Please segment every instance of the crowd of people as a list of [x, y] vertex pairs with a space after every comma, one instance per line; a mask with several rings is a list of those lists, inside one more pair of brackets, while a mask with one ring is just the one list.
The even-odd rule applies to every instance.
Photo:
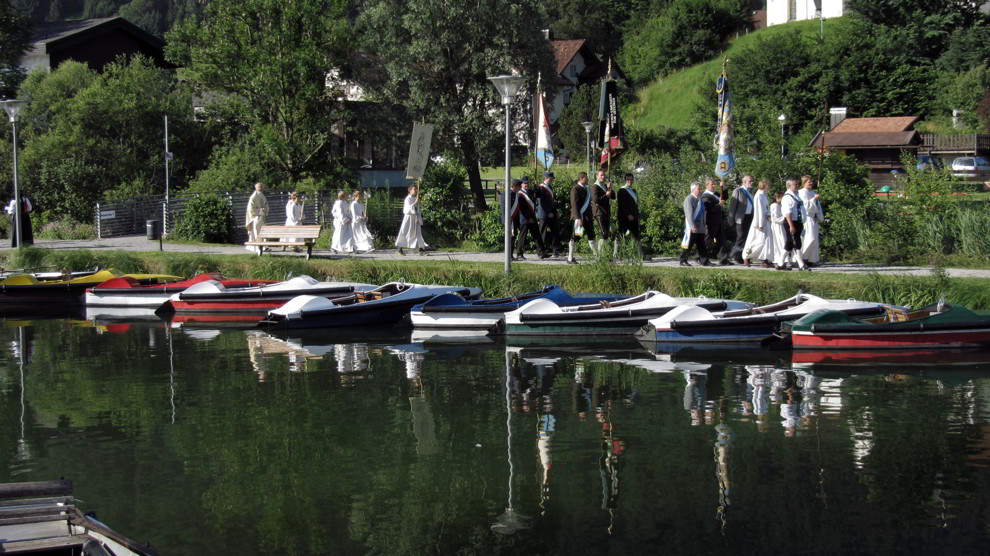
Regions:
[[[714, 178], [707, 179], [703, 191], [700, 182], [693, 182], [683, 204], [685, 228], [681, 246], [680, 266], [690, 266], [688, 260], [693, 252], [697, 253], [698, 264], [711, 267], [715, 258], [720, 265], [740, 264], [751, 267], [754, 261], [765, 267], [780, 270], [810, 270], [820, 262], [820, 226], [824, 218], [819, 194], [815, 192], [812, 177], [801, 176], [801, 189], [796, 179], [787, 179], [784, 191], [774, 191], [772, 204], [769, 198], [770, 181], [762, 178], [753, 192], [753, 177], [747, 175], [742, 178], [742, 184], [733, 192], [729, 208], [725, 210], [724, 182], [717, 192]], [[734, 226], [735, 240], [730, 246], [726, 241], [726, 225]]]

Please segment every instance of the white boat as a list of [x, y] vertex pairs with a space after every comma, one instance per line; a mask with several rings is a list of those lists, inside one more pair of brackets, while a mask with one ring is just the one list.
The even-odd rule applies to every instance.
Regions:
[[704, 297], [674, 297], [654, 291], [648, 291], [643, 294], [618, 301], [604, 301], [590, 305], [562, 307], [547, 299], [537, 299], [511, 312], [506, 313], [501, 329], [508, 336], [603, 336], [632, 335], [651, 319], [663, 315], [680, 305], [690, 304], [717, 311], [749, 309], [753, 304], [733, 300], [711, 299]]
[[170, 297], [168, 303], [162, 306], [163, 311], [171, 310], [178, 314], [206, 314], [210, 315], [243, 314], [263, 316], [269, 311], [279, 307], [294, 298], [303, 295], [309, 295], [323, 297], [339, 297], [351, 295], [355, 292], [371, 290], [379, 286], [350, 282], [320, 282], [308, 276], [299, 276], [289, 280], [259, 287], [249, 287], [229, 289], [216, 280], [208, 280], [191, 286], [185, 290]]
[[113, 278], [87, 289], [82, 302], [88, 307], [159, 308], [173, 296], [203, 282], [214, 281], [220, 283], [227, 291], [240, 288], [258, 287], [274, 283], [267, 280], [228, 279], [218, 274], [202, 273], [188, 280], [159, 284], [141, 285], [139, 281], [127, 276]]

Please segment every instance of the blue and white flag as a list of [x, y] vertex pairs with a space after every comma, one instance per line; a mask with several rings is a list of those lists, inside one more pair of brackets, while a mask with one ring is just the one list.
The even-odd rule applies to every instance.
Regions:
[[549, 169], [552, 165], [554, 161], [554, 155], [552, 148], [550, 129], [544, 94], [541, 92], [537, 95], [539, 104], [538, 109], [538, 122], [536, 154], [537, 160], [542, 163], [545, 169]]
[[717, 132], [715, 144], [718, 153], [716, 162], [715, 173], [720, 179], [724, 179], [735, 168], [734, 149], [734, 136], [731, 106], [731, 94], [725, 68], [723, 64], [723, 72], [716, 82], [716, 91], [718, 95], [718, 117]]

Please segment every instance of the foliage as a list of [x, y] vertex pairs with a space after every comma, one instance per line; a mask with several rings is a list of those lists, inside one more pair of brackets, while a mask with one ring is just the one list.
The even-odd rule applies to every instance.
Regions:
[[36, 218], [32, 223], [36, 230], [34, 235], [39, 238], [46, 239], [75, 240], [80, 240], [95, 239], [97, 235], [96, 228], [93, 224], [86, 223], [82, 223], [69, 219], [61, 219], [55, 218], [49, 213], [35, 213], [41, 218]]
[[25, 74], [20, 66], [20, 60], [28, 48], [31, 34], [31, 23], [28, 13], [9, 1], [0, 2], [0, 98], [12, 97]]
[[622, 0], [608, 3], [591, 0], [554, 0], [549, 3], [548, 14], [554, 39], [586, 39], [589, 48], [603, 59], [614, 57], [618, 54], [624, 39], [624, 29], [631, 18], [645, 11], [651, 2], [644, 0]]
[[[384, 63], [387, 77], [385, 83], [368, 89], [374, 98], [401, 104], [412, 118], [436, 125], [433, 141], [434, 151], [457, 151], [467, 171], [476, 212], [486, 208], [478, 167], [483, 154], [498, 152], [499, 136], [506, 131], [497, 129], [501, 114], [500, 101], [487, 76], [505, 73], [512, 68], [529, 77], [533, 85], [537, 75], [554, 76], [552, 52], [542, 33], [547, 21], [544, 4], [535, 0], [493, 0], [480, 10], [477, 5], [439, 0], [366, 0], [358, 22], [366, 47], [377, 54]], [[518, 96], [517, 108], [529, 105], [527, 95]], [[554, 80], [543, 79], [544, 87], [553, 94]], [[492, 21], [498, 21], [498, 32], [492, 32]]]
[[233, 228], [234, 218], [232, 209], [227, 199], [214, 194], [202, 194], [189, 199], [175, 229], [175, 236], [180, 239], [212, 243], [228, 243], [233, 234]]
[[228, 119], [243, 130], [261, 158], [258, 164], [264, 168], [277, 168], [283, 181], [292, 181], [330, 169], [335, 164], [330, 152], [331, 128], [343, 109], [339, 97], [326, 84], [327, 76], [344, 63], [351, 37], [346, 18], [346, 3], [342, 0], [214, 0], [206, 5], [203, 21], [183, 23], [169, 33], [166, 56], [182, 68], [182, 77], [201, 90], [210, 91], [214, 96], [213, 117]]
[[32, 101], [21, 128], [25, 145], [21, 155], [21, 177], [24, 188], [39, 207], [83, 223], [92, 219], [92, 203], [99, 200], [109, 190], [117, 189], [118, 194], [151, 194], [164, 192], [163, 114], [169, 115], [171, 146], [177, 155], [171, 164], [172, 178], [179, 183], [200, 163], [200, 131], [189, 117], [191, 110], [190, 96], [179, 89], [169, 71], [155, 67], [149, 59], [137, 55], [129, 62], [119, 60], [107, 66], [103, 74], [97, 74], [81, 63], [66, 61], [51, 73], [33, 72], [23, 84], [20, 94]]
[[422, 213], [427, 237], [436, 238], [442, 243], [464, 240], [473, 230], [472, 219], [464, 204], [466, 172], [462, 165], [446, 156], [443, 163], [429, 163], [422, 181], [423, 187], [419, 193]]
[[246, 190], [254, 183], [259, 181], [271, 185], [278, 183], [279, 174], [272, 166], [266, 166], [258, 146], [251, 144], [246, 138], [219, 146], [212, 151], [208, 166], [199, 172], [189, 183], [189, 193], [222, 193]]
[[980, 114], [980, 104], [990, 89], [990, 71], [985, 64], [981, 64], [959, 73], [947, 72], [941, 73], [936, 90], [936, 94], [933, 105], [933, 109], [936, 113], [948, 116], [955, 109], [964, 110], [961, 116], [966, 128], [979, 132], [987, 129], [990, 122], [985, 114]]

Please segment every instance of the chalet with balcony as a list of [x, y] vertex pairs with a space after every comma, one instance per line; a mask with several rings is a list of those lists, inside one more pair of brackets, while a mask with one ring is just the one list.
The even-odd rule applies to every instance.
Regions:
[[902, 153], [908, 152], [914, 159], [922, 145], [922, 136], [913, 127], [920, 117], [913, 116], [854, 118], [845, 118], [843, 111], [838, 119], [833, 111], [833, 128], [829, 131], [817, 134], [811, 143], [813, 147], [842, 152], [852, 156], [870, 169], [870, 179], [878, 188], [893, 183], [896, 174], [905, 171], [901, 161]]

